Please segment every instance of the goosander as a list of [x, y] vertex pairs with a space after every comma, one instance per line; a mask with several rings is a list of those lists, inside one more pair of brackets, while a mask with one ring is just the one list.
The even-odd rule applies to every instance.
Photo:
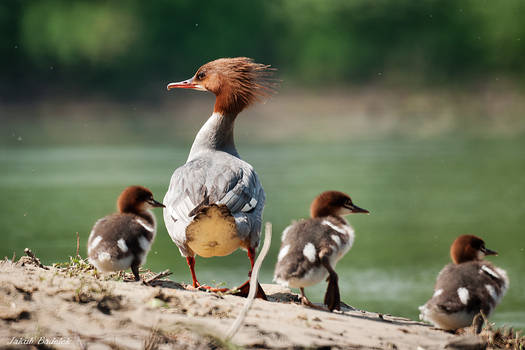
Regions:
[[299, 288], [301, 293], [301, 300], [304, 305], [318, 308], [309, 301], [304, 292], [304, 288], [319, 283], [328, 277], [328, 287], [323, 301], [330, 311], [340, 310], [340, 297], [338, 283], [338, 276], [334, 269], [336, 264], [351, 247], [354, 241], [354, 230], [342, 216], [353, 213], [368, 213], [370, 212], [355, 205], [347, 194], [336, 191], [326, 191], [317, 196], [311, 204], [310, 211], [311, 218], [298, 221], [285, 228], [282, 234], [282, 242], [274, 275], [275, 282], [286, 287]]
[[139, 267], [144, 263], [156, 234], [156, 219], [149, 209], [156, 207], [165, 207], [162, 203], [156, 201], [149, 189], [141, 186], [129, 186], [121, 193], [117, 201], [118, 212], [100, 219], [95, 223], [88, 240], [88, 252], [89, 262], [102, 272], [124, 270], [131, 267], [135, 280], [140, 281]]
[[[274, 84], [271, 79], [272, 70], [269, 65], [254, 63], [252, 59], [244, 57], [216, 59], [200, 67], [192, 78], [181, 82], [168, 84], [167, 89], [183, 88], [211, 92], [216, 95], [215, 105], [213, 113], [199, 131], [196, 136], [185, 164], [176, 169], [172, 175], [169, 188], [164, 198], [164, 221], [169, 234], [182, 256], [186, 258], [192, 276], [193, 288], [201, 287], [195, 273], [195, 255], [206, 257], [227, 256], [239, 248], [246, 250], [251, 264], [250, 275], [254, 265], [255, 249], [259, 246], [263, 210], [265, 202], [265, 194], [258, 176], [252, 166], [240, 158], [234, 143], [234, 122], [240, 112], [258, 100], [269, 95]], [[250, 284], [247, 282], [240, 287], [241, 295], [246, 295]], [[263, 289], [258, 285], [258, 296], [265, 298]], [[217, 290], [203, 285], [207, 290]]]
[[451, 244], [450, 255], [453, 263], [447, 265], [438, 274], [432, 298], [419, 308], [420, 312], [420, 319], [431, 323], [440, 328], [447, 330], [455, 330], [472, 325], [474, 317], [482, 311], [487, 318], [505, 294], [509, 284], [509, 280], [505, 271], [482, 259], [487, 255], [498, 255], [495, 251], [486, 248], [483, 240], [473, 235], [461, 235]]

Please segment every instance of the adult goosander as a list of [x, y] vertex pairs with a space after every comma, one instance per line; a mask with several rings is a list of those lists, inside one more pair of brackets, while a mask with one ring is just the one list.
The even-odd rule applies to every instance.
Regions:
[[353, 213], [368, 213], [370, 212], [355, 205], [347, 194], [336, 191], [326, 191], [317, 196], [313, 201], [310, 208], [311, 218], [296, 222], [284, 229], [282, 236], [282, 243], [279, 253], [274, 275], [274, 281], [286, 287], [300, 288], [301, 300], [304, 305], [315, 307], [307, 298], [304, 292], [304, 287], [311, 286], [320, 282], [328, 277], [328, 287], [325, 295], [324, 302], [330, 311], [340, 310], [340, 298], [337, 274], [334, 269], [338, 260], [351, 248], [354, 240], [354, 230], [342, 216]]
[[121, 193], [117, 201], [118, 213], [112, 214], [98, 220], [91, 231], [88, 241], [88, 253], [89, 261], [99, 270], [104, 272], [125, 270], [131, 267], [136, 281], [140, 280], [139, 267], [145, 262], [146, 256], [150, 249], [156, 233], [156, 219], [149, 209], [156, 207], [165, 207], [162, 203], [156, 201], [149, 189], [141, 186], [129, 186]]
[[475, 316], [482, 311], [487, 318], [504, 295], [509, 285], [509, 280], [505, 271], [494, 266], [489, 262], [482, 259], [487, 255], [497, 255], [497, 253], [485, 247], [484, 241], [480, 238], [473, 235], [460, 235], [453, 243], [450, 249], [450, 255], [453, 262], [444, 267], [438, 275], [432, 298], [423, 305], [419, 307], [421, 320], [427, 321], [442, 329], [449, 330], [454, 330], [472, 325]]
[[[246, 249], [252, 268], [254, 264], [255, 250], [259, 244], [263, 210], [265, 201], [265, 194], [257, 174], [251, 165], [241, 159], [235, 146], [233, 133], [235, 119], [240, 112], [261, 98], [269, 95], [273, 84], [270, 78], [272, 71], [269, 65], [254, 63], [252, 59], [244, 57], [217, 59], [200, 67], [192, 78], [181, 82], [168, 84], [167, 89], [182, 88], [213, 92], [216, 96], [214, 110], [212, 114], [196, 135], [186, 163], [175, 170], [172, 176], [169, 188], [164, 198], [164, 221], [171, 238], [187, 261], [192, 277], [193, 287], [197, 288], [201, 286], [195, 274], [195, 254], [204, 257], [227, 256], [239, 248]], [[250, 284], [246, 283], [241, 287], [242, 295], [246, 294]], [[264, 298], [264, 292], [259, 284], [258, 296]]]

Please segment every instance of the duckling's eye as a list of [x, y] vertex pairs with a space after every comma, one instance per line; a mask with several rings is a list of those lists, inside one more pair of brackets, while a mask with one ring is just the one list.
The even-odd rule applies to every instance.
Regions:
[[197, 79], [200, 80], [204, 79], [204, 78], [206, 75], [207, 74], [203, 71], [199, 73], [198, 72]]

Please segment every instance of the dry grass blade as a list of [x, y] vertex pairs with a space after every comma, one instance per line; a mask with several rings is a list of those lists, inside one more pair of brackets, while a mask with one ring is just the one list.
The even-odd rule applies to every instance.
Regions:
[[77, 231], [76, 234], [77, 239], [76, 246], [76, 256], [79, 257], [80, 257], [79, 252], [80, 247], [79, 242], [79, 234]]
[[168, 269], [165, 270], [151, 277], [144, 281], [145, 283], [149, 284], [159, 279], [167, 276], [172, 274], [172, 272]]
[[237, 318], [228, 331], [226, 335], [226, 341], [230, 340], [237, 332], [240, 328], [247, 314], [253, 303], [255, 296], [257, 288], [257, 284], [259, 271], [263, 261], [267, 254], [271, 244], [272, 226], [270, 222], [267, 222], [265, 226], [265, 238], [263, 246], [261, 251], [255, 262], [250, 281], [250, 287], [248, 296], [244, 306]]
[[29, 248], [25, 248], [24, 251], [25, 254], [30, 257], [35, 264], [40, 268], [48, 270], [50, 268], [48, 268], [41, 263], [40, 261]]

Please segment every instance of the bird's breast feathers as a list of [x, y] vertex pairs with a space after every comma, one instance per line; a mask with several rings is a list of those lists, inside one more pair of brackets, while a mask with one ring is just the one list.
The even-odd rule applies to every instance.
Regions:
[[[227, 255], [227, 251], [238, 248], [240, 244], [233, 239], [223, 247], [213, 247], [214, 242], [225, 241], [234, 231], [239, 241], [249, 239], [251, 235], [260, 235], [260, 225], [265, 196], [257, 175], [251, 166], [242, 160], [233, 157], [225, 162], [219, 162], [209, 159], [196, 159], [176, 169], [172, 177], [169, 189], [164, 199], [165, 208], [164, 215], [166, 226], [171, 237], [184, 255], [188, 242], [197, 250], [204, 250], [203, 254]], [[208, 210], [205, 215], [198, 216], [199, 210], [212, 207], [223, 208], [219, 210]], [[196, 247], [208, 247], [200, 249]]]

